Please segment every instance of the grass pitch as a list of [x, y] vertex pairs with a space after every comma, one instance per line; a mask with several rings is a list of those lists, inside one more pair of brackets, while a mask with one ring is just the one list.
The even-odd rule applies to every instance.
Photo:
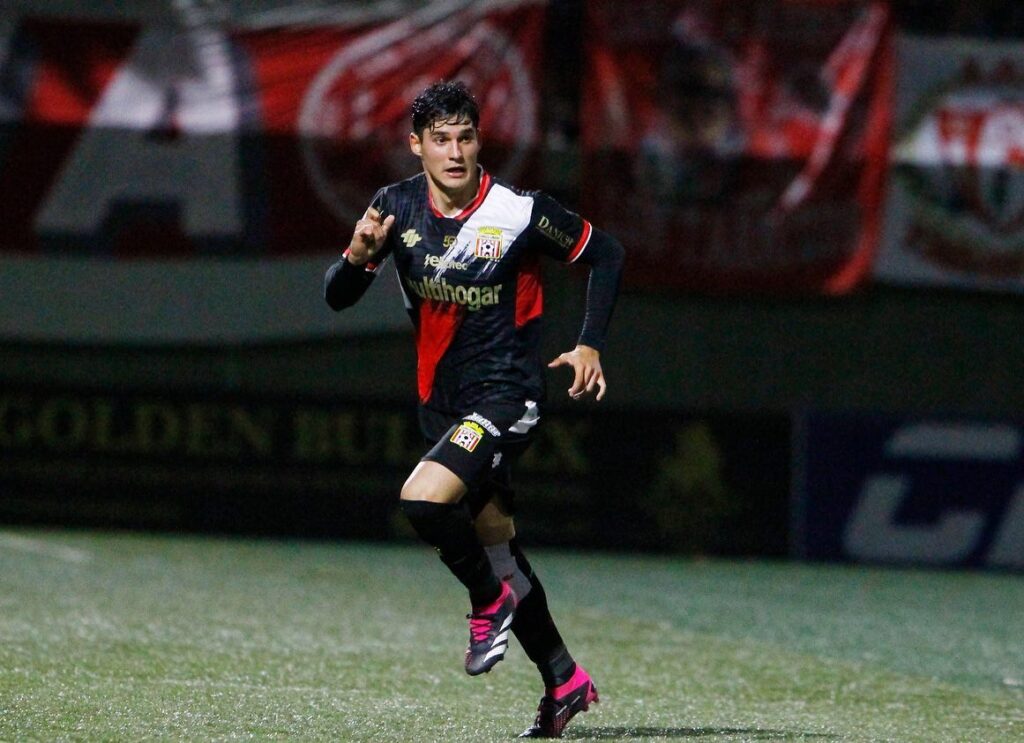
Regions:
[[[535, 670], [515, 642], [505, 660], [488, 675], [470, 679], [460, 668], [467, 635], [464, 593], [429, 550], [418, 545], [332, 544], [22, 530], [0, 531], [0, 741], [96, 740], [499, 741], [512, 739], [531, 722], [541, 689]], [[537, 551], [529, 553], [547, 587], [555, 614], [574, 654], [589, 667], [603, 701], [575, 719], [564, 737], [577, 740], [828, 741], [1024, 741], [1024, 579], [1020, 575], [921, 571]]]

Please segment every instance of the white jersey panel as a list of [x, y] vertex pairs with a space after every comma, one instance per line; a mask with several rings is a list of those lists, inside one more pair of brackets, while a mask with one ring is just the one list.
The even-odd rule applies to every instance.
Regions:
[[434, 278], [441, 278], [446, 267], [459, 263], [466, 264], [481, 256], [482, 251], [486, 251], [487, 260], [479, 275], [483, 277], [492, 272], [507, 253], [513, 242], [519, 238], [529, 225], [534, 203], [533, 197], [519, 195], [505, 186], [495, 183], [491, 187], [480, 206], [463, 224], [452, 246], [447, 249]]

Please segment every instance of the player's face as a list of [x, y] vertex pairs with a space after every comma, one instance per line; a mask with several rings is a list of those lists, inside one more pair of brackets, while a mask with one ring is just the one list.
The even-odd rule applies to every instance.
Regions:
[[424, 128], [420, 137], [415, 133], [410, 134], [410, 146], [413, 152], [421, 158], [424, 170], [430, 179], [444, 194], [453, 199], [475, 195], [478, 182], [477, 161], [480, 145], [479, 132], [469, 121], [459, 122], [437, 122], [431, 127]]

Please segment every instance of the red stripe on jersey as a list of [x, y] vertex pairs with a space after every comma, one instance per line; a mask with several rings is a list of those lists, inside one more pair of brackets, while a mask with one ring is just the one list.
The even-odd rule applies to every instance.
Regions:
[[583, 220], [583, 229], [579, 239], [567, 258], [567, 262], [574, 262], [584, 250], [588, 243], [592, 233], [592, 226], [587, 220]]
[[541, 263], [536, 255], [524, 259], [517, 280], [515, 325], [519, 328], [542, 315], [543, 307], [543, 294], [541, 278]]
[[428, 186], [427, 192], [428, 198], [428, 203], [431, 210], [434, 216], [438, 218], [445, 218], [446, 215], [440, 212], [435, 205], [432, 195]]
[[[481, 178], [479, 187], [476, 195], [472, 201], [464, 208], [450, 218], [462, 221], [466, 219], [474, 212], [478, 209], [483, 202], [491, 185], [491, 178], [486, 171], [481, 171]], [[437, 209], [428, 186], [428, 200], [431, 211], [437, 218], [446, 218], [447, 216]]]
[[431, 396], [437, 365], [451, 344], [464, 316], [465, 308], [457, 304], [425, 299], [420, 305], [416, 330], [418, 395], [421, 403], [426, 403]]
[[462, 221], [466, 219], [481, 206], [489, 190], [491, 183], [491, 178], [487, 172], [481, 171], [481, 182], [476, 196], [473, 201], [458, 214], [454, 218]]

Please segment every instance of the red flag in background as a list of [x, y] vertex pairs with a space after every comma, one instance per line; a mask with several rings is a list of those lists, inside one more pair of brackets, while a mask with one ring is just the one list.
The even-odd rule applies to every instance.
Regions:
[[734, 3], [717, 0], [680, 0], [670, 3], [642, 0], [638, 2], [604, 2], [588, 5], [588, 64], [582, 113], [584, 157], [583, 197], [585, 212], [602, 216], [604, 226], [628, 241], [631, 254], [626, 281], [633, 286], [715, 291], [776, 290], [837, 293], [851, 289], [868, 274], [877, 245], [888, 142], [892, 70], [887, 3], [867, 0], [794, 1]]
[[372, 309], [340, 326], [324, 309], [317, 279], [348, 237], [377, 187], [417, 173], [421, 166], [408, 149], [409, 104], [418, 91], [440, 78], [469, 82], [479, 100], [490, 171], [513, 179], [523, 175], [536, 151], [539, 123], [537, 80], [546, 7], [544, 0], [434, 0], [405, 15], [389, 18], [370, 8], [361, 20], [355, 9], [348, 24], [311, 26], [282, 6], [274, 28], [235, 28], [189, 4], [176, 4], [178, 23], [131, 24], [23, 18], [0, 37], [0, 163], [0, 295], [13, 311], [0, 314], [0, 336], [29, 340], [92, 342], [239, 342], [408, 326], [395, 285], [374, 292]]
[[482, 127], [488, 136], [488, 165], [494, 172], [512, 177], [521, 174], [538, 139], [537, 73], [545, 7], [536, 1], [467, 3], [440, 0], [394, 20], [352, 27], [287, 26], [264, 30], [226, 28], [215, 23], [176, 27], [24, 20], [14, 32], [0, 89], [6, 128], [0, 151], [0, 183], [12, 197], [0, 205], [0, 251], [32, 252], [40, 245], [55, 252], [145, 257], [181, 255], [273, 255], [317, 252], [337, 244], [380, 185], [414, 174], [420, 166], [408, 149], [409, 103], [422, 88], [439, 79], [461, 79], [471, 85], [481, 104]]
[[523, 173], [539, 140], [538, 74], [545, 6], [530, 0], [519, 3], [497, 2], [462, 3], [436, 2], [385, 25], [363, 29], [355, 36], [325, 30], [317, 34], [300, 31], [251, 34], [240, 39], [251, 53], [267, 129], [295, 135], [304, 179], [313, 187], [318, 201], [347, 226], [362, 215], [372, 194], [382, 185], [413, 175], [421, 166], [408, 149], [409, 103], [424, 87], [443, 78], [466, 81], [478, 99], [487, 146], [486, 166], [494, 172], [513, 179]]

